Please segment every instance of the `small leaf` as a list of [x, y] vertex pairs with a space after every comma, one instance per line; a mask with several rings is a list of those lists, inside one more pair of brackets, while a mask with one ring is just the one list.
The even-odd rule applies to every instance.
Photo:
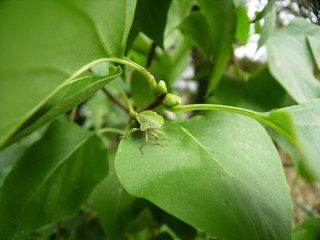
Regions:
[[230, 55], [232, 51], [232, 46], [236, 30], [236, 14], [234, 4], [232, 0], [227, 0], [222, 2], [219, 0], [210, 0], [212, 1], [199, 0], [200, 9], [203, 13], [209, 25], [211, 45], [213, 46], [212, 52], [214, 59], [214, 67], [213, 72], [210, 78], [210, 82], [207, 91], [206, 96], [213, 92], [224, 72], [226, 67], [229, 60]]
[[247, 41], [248, 35], [249, 37], [250, 23], [250, 19], [248, 16], [247, 10], [243, 5], [239, 5], [236, 9], [237, 23], [235, 38], [239, 40], [242, 45], [245, 45]]
[[[294, 20], [287, 26], [273, 32], [267, 42], [268, 61], [271, 73], [286, 90], [294, 100], [300, 103], [304, 102], [308, 100], [320, 97], [320, 82], [315, 77], [313, 73], [313, 61], [312, 54], [309, 49], [315, 49], [314, 42], [309, 42], [311, 47], [308, 46], [306, 30], [310, 28], [311, 23], [307, 23], [304, 19], [299, 18]], [[312, 25], [315, 31], [320, 32], [320, 27]]]
[[320, 100], [316, 99], [302, 104], [280, 109], [272, 111], [267, 115], [266, 119], [276, 125], [286, 133], [296, 144], [303, 156], [303, 159], [301, 163], [301, 167], [302, 175], [306, 178], [310, 180], [316, 181], [320, 181], [320, 163], [319, 159], [320, 151], [320, 118], [319, 120], [320, 112]]
[[203, 56], [207, 57], [210, 55], [211, 45], [210, 39], [209, 26], [203, 14], [199, 12], [192, 12], [179, 26], [179, 30], [183, 33], [185, 37], [191, 41], [191, 43], [197, 47], [203, 55]]
[[67, 122], [63, 118], [53, 122], [47, 130], [42, 139], [30, 147], [18, 161], [6, 179], [0, 197], [0, 229], [1, 235], [0, 239], [10, 239], [31, 232], [42, 226], [52, 222], [57, 221], [74, 213], [87, 199], [94, 186], [106, 176], [108, 169], [106, 148], [98, 137], [73, 123]]
[[133, 27], [134, 28], [142, 32], [152, 39], [153, 39], [156, 44], [162, 48], [163, 48], [163, 40], [166, 23], [168, 10], [172, 0], [163, 0], [159, 1], [155, 0], [138, 0], [138, 1], [134, 18]]
[[269, 0], [268, 2], [262, 11], [257, 14], [255, 18], [252, 22], [256, 22], [260, 20], [266, 16], [264, 15], [266, 15], [271, 11], [272, 11], [273, 6], [274, 8], [274, 0]]
[[276, 23], [277, 15], [276, 9], [274, 5], [272, 5], [272, 7], [269, 11], [265, 16], [264, 20], [265, 20], [262, 28], [261, 31], [257, 49], [258, 49], [265, 44], [267, 40], [273, 31], [275, 27]]
[[104, 86], [116, 77], [122, 73], [121, 68], [109, 67], [109, 73], [107, 76], [99, 77], [92, 75], [92, 74], [81, 77], [73, 81], [62, 86], [60, 90], [52, 97], [47, 101], [45, 105], [38, 110], [18, 131], [9, 141], [8, 145], [9, 144], [16, 141], [37, 129], [46, 123], [52, 120], [58, 116], [66, 112], [75, 106], [79, 104], [88, 98], [98, 90]]
[[290, 238], [291, 202], [280, 159], [274, 145], [262, 126], [252, 119], [234, 114], [219, 112], [213, 112], [204, 117], [197, 117], [182, 123], [167, 123], [162, 130], [170, 141], [160, 138], [160, 142], [164, 147], [156, 145], [157, 141], [151, 138], [144, 148], [144, 156], [140, 153], [139, 148], [145, 141], [142, 133], [132, 133], [128, 139], [121, 140], [116, 157], [116, 172], [121, 183], [128, 192], [136, 197], [146, 198], [167, 212], [191, 225], [217, 237], [228, 240], [269, 239], [280, 240], [286, 240]]

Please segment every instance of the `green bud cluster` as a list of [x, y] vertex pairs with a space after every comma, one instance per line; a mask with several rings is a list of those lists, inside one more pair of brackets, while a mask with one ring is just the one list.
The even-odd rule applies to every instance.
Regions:
[[181, 102], [182, 102], [180, 97], [170, 93], [166, 94], [166, 95], [164, 99], [163, 104], [169, 107], [171, 107], [181, 104]]

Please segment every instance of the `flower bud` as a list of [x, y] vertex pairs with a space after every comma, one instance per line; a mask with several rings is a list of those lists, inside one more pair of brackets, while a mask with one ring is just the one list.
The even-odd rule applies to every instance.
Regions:
[[159, 96], [163, 95], [163, 94], [167, 93], [167, 89], [166, 84], [163, 80], [160, 80], [157, 85], [156, 90], [156, 95]]
[[171, 107], [181, 104], [181, 99], [180, 97], [173, 94], [168, 93], [165, 97], [164, 102], [163, 100], [164, 105], [169, 106], [167, 107]]

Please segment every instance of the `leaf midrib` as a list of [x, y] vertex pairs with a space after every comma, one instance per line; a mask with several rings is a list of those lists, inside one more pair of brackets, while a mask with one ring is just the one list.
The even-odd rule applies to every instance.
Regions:
[[275, 209], [273, 205], [269, 203], [268, 199], [264, 196], [264, 194], [259, 191], [261, 189], [256, 189], [252, 186], [248, 184], [241, 179], [238, 178], [225, 169], [213, 155], [206, 149], [204, 145], [201, 144], [189, 131], [179, 124], [176, 125], [184, 132], [201, 147], [219, 166], [223, 171], [237, 182], [238, 181], [249, 188], [255, 192], [259, 193], [259, 194], [262, 199], [266, 199], [265, 203], [267, 203], [274, 211], [276, 213], [281, 217], [281, 216], [277, 210], [278, 209]]

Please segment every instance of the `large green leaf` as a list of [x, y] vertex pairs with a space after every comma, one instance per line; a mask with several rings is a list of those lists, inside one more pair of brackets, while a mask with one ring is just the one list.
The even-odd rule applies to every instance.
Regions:
[[[268, 61], [271, 72], [278, 81], [284, 87], [294, 100], [300, 103], [312, 99], [320, 97], [320, 82], [315, 77], [313, 73], [313, 59], [310, 50], [315, 51], [320, 48], [318, 41], [314, 41], [315, 37], [320, 34], [320, 28], [307, 22], [303, 19], [295, 19], [287, 26], [273, 32], [267, 42]], [[318, 56], [319, 51], [312, 53], [316, 56]], [[315, 57], [319, 61], [319, 57]], [[311, 28], [313, 30], [308, 32]]]
[[[82, 1], [82, 5], [77, 1], [78, 8], [69, 1], [57, 0], [31, 0], [27, 2], [19, 0], [3, 0], [0, 5], [0, 99], [1, 103], [0, 110], [1, 119], [0, 132], [0, 145], [6, 140], [34, 113], [40, 108], [53, 92], [75, 72], [84, 65], [96, 59], [106, 57], [106, 50], [110, 54], [119, 56], [123, 52], [127, 35], [129, 31], [133, 17], [135, 0], [91, 1]], [[94, 17], [90, 16], [91, 11], [96, 11]]]
[[159, 46], [163, 48], [163, 42], [164, 34], [166, 23], [168, 10], [172, 0], [163, 0], [159, 1], [155, 0], [138, 0], [136, 11], [134, 18], [133, 27], [134, 28], [142, 32], [152, 39], [153, 39], [155, 43]]
[[266, 119], [276, 125], [286, 133], [286, 135], [294, 141], [296, 146], [301, 152], [303, 156], [303, 159], [301, 163], [301, 170], [302, 175], [310, 180], [320, 181], [320, 162], [319, 158], [320, 152], [320, 99], [309, 101], [302, 104], [285, 108], [272, 111], [266, 116]]
[[140, 133], [134, 133], [127, 139], [121, 140], [116, 157], [116, 170], [119, 180], [127, 191], [134, 196], [146, 198], [169, 213], [194, 226], [219, 238], [230, 240], [239, 239], [251, 239], [286, 240], [290, 239], [291, 203], [280, 159], [271, 140], [261, 125], [249, 118], [234, 114], [219, 112], [214, 112], [204, 117], [197, 117], [182, 123], [166, 123], [163, 130], [170, 142], [160, 138], [160, 142], [164, 147], [155, 144], [155, 140], [150, 139], [149, 143], [143, 148], [144, 154], [140, 154], [139, 147], [144, 143], [144, 136]]
[[89, 132], [73, 123], [66, 122], [66, 120], [60, 119], [53, 122], [48, 129], [42, 139], [33, 145], [23, 154], [7, 177], [4, 183], [0, 198], [0, 230], [1, 234], [0, 239], [7, 240], [32, 231], [44, 225], [58, 220], [74, 213], [84, 202], [88, 197], [94, 186], [106, 176], [108, 170], [107, 155], [106, 148], [100, 139], [94, 134]]
[[203, 0], [198, 1], [201, 10], [205, 16], [209, 25], [212, 45], [212, 52], [214, 59], [214, 67], [213, 71], [207, 91], [207, 96], [212, 93], [218, 83], [224, 72], [228, 62], [232, 50], [232, 46], [235, 35], [236, 29], [236, 14], [234, 4], [232, 0], [226, 0], [222, 2], [219, 0], [213, 0], [209, 1]]
[[46, 123], [58, 116], [68, 111], [74, 106], [78, 105], [89, 97], [98, 90], [122, 73], [121, 68], [110, 67], [109, 69], [110, 71], [108, 75], [103, 77], [98, 77], [91, 74], [87, 75], [61, 86], [58, 92], [47, 101], [44, 106], [39, 109], [18, 131], [12, 138], [9, 143], [18, 140], [24, 136], [32, 132]]

